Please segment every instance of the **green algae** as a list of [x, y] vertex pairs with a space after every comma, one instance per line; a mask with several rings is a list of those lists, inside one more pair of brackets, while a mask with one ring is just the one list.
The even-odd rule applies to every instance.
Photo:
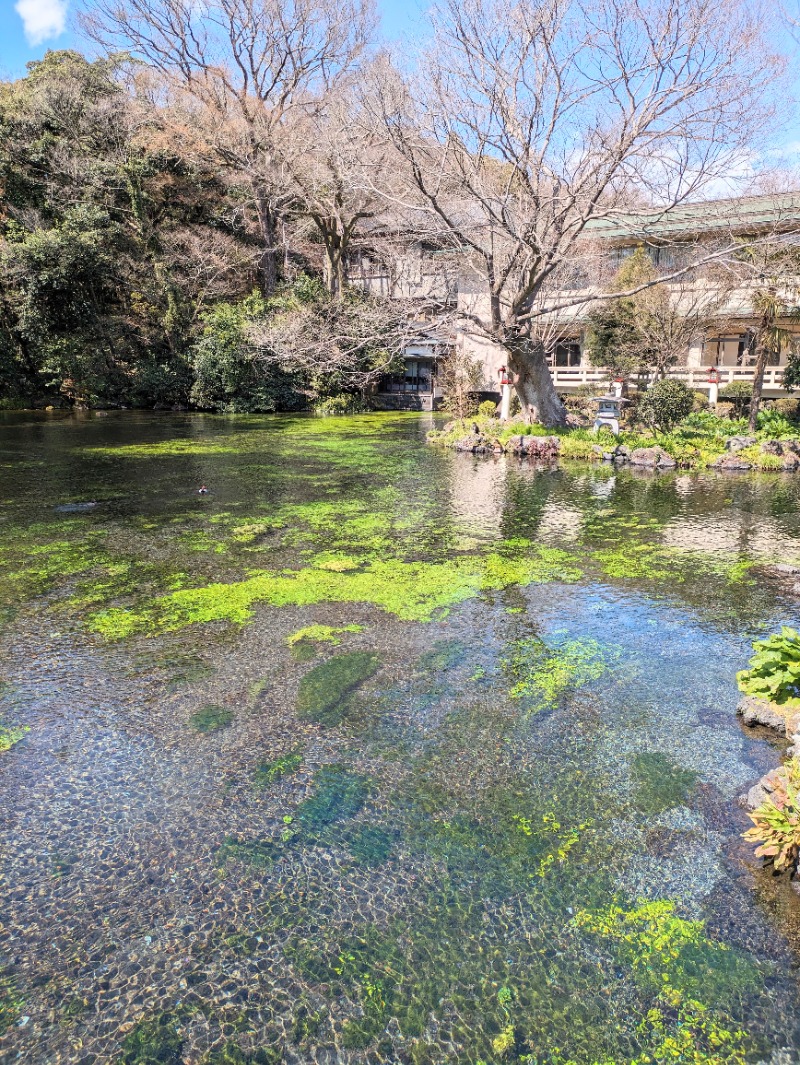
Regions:
[[377, 867], [387, 861], [393, 854], [395, 845], [395, 834], [377, 825], [359, 825], [350, 832], [347, 837], [347, 845], [351, 854], [359, 863], [369, 867]]
[[302, 641], [322, 643], [326, 642], [338, 646], [341, 642], [339, 635], [346, 633], [357, 633], [363, 631], [363, 626], [356, 624], [352, 624], [341, 627], [334, 627], [320, 624], [308, 626], [297, 630], [288, 637], [286, 642], [291, 647]]
[[657, 580], [683, 581], [683, 575], [674, 568], [674, 557], [665, 549], [653, 544], [645, 543], [629, 543], [595, 551], [593, 556], [603, 572], [608, 576], [619, 579]]
[[430, 649], [420, 655], [415, 666], [415, 672], [425, 675], [431, 673], [437, 673], [444, 672], [455, 667], [463, 661], [467, 653], [467, 649], [462, 641], [455, 639], [446, 639], [434, 642]]
[[139, 1021], [125, 1037], [121, 1045], [121, 1065], [153, 1065], [158, 1062], [167, 1065], [179, 1065], [182, 1059], [182, 1052], [184, 1041], [179, 1031], [178, 1019], [173, 1015], [166, 1012], [155, 1017]]
[[324, 602], [369, 603], [403, 620], [428, 621], [447, 612], [453, 605], [488, 591], [501, 590], [511, 585], [579, 580], [582, 574], [567, 552], [541, 546], [530, 557], [512, 558], [493, 552], [483, 557], [463, 556], [440, 562], [405, 562], [394, 559], [373, 562], [357, 571], [338, 572], [311, 567], [275, 573], [263, 571], [244, 580], [228, 584], [218, 583], [192, 589], [183, 589], [154, 600], [143, 608], [112, 608], [95, 613], [89, 620], [90, 629], [112, 641], [140, 633], [148, 635], [177, 631], [191, 625], [220, 621], [243, 624], [253, 619], [255, 604], [262, 602], [277, 606], [304, 606]]
[[268, 787], [283, 777], [295, 772], [303, 762], [303, 755], [297, 751], [281, 756], [274, 760], [260, 763], [256, 768], [253, 774], [253, 784], [259, 787]]
[[350, 770], [343, 765], [335, 764], [323, 767], [314, 774], [315, 793], [299, 805], [297, 812], [297, 819], [304, 828], [314, 832], [322, 830], [335, 823], [355, 816], [363, 807], [369, 791], [367, 778]]
[[244, 1052], [232, 1039], [225, 1044], [220, 1049], [211, 1051], [203, 1058], [203, 1065], [280, 1065], [285, 1060], [283, 1051], [277, 1047], [263, 1047], [253, 1051]]
[[187, 439], [175, 438], [176, 439], [148, 443], [111, 446], [95, 446], [84, 448], [84, 454], [91, 456], [106, 456], [116, 458], [179, 457], [229, 454], [240, 454], [241, 450], [234, 441], [227, 443], [208, 439], [198, 438]]
[[242, 839], [232, 836], [226, 838], [217, 850], [215, 857], [217, 864], [223, 866], [230, 861], [236, 861], [255, 868], [269, 868], [282, 854], [281, 847], [272, 840], [260, 839]]
[[328, 726], [340, 725], [347, 715], [349, 699], [353, 692], [377, 672], [380, 664], [379, 656], [369, 652], [353, 652], [345, 654], [338, 654], [310, 670], [300, 681], [297, 704], [299, 720], [309, 721]]
[[0, 722], [0, 753], [9, 751], [14, 746], [22, 740], [29, 730], [29, 727], [16, 727], [4, 726]]
[[644, 813], [655, 815], [679, 805], [684, 805], [689, 799], [697, 784], [699, 778], [695, 772], [676, 765], [660, 752], [640, 752], [634, 755], [632, 762], [633, 775], [637, 784], [636, 795], [637, 807]]
[[12, 1026], [17, 1022], [20, 1016], [23, 1004], [23, 1000], [18, 991], [14, 978], [0, 970], [0, 1037]]
[[218, 705], [212, 704], [201, 708], [191, 716], [190, 721], [192, 728], [199, 733], [209, 733], [218, 731], [230, 725], [234, 717], [233, 711]]
[[555, 708], [567, 692], [576, 690], [601, 677], [607, 670], [607, 654], [597, 641], [590, 639], [567, 640], [552, 648], [536, 637], [515, 640], [511, 646], [511, 653], [502, 663], [503, 669], [513, 682], [508, 694], [513, 699], [524, 700], [529, 713]]

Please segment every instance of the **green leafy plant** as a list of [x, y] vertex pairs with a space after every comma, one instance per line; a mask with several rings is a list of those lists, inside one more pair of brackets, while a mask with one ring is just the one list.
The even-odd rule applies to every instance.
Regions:
[[736, 381], [727, 385], [719, 390], [718, 397], [720, 401], [732, 403], [736, 417], [742, 417], [752, 398], [752, 383], [747, 381]]
[[755, 653], [749, 664], [749, 669], [737, 672], [737, 682], [740, 690], [746, 694], [760, 697], [781, 705], [800, 706], [800, 632], [784, 625], [780, 633], [771, 635], [765, 639], [753, 643]]
[[491, 400], [485, 400], [478, 405], [478, 414], [483, 418], [489, 419], [494, 418], [496, 411], [496, 403]]
[[298, 769], [303, 760], [302, 754], [296, 751], [281, 756], [274, 760], [260, 763], [253, 774], [253, 783], [259, 787], [267, 787], [285, 775], [292, 773]]
[[792, 758], [777, 779], [776, 786], [765, 802], [749, 815], [755, 826], [744, 833], [744, 840], [758, 844], [755, 855], [771, 861], [776, 871], [796, 870], [800, 853], [800, 760]]

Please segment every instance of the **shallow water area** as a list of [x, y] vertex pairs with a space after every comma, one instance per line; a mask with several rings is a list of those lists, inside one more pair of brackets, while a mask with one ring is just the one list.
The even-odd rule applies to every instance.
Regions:
[[14, 740], [0, 758], [0, 1060], [39, 1063], [494, 1063], [793, 1062], [800, 1059], [800, 900], [786, 880], [766, 873], [739, 836], [748, 823], [736, 798], [781, 757], [785, 743], [739, 725], [735, 673], [746, 664], [752, 640], [800, 617], [758, 567], [800, 560], [800, 478], [780, 474], [644, 473], [580, 464], [540, 468], [512, 457], [476, 458], [426, 446], [430, 415], [374, 415], [324, 420], [297, 416], [235, 417], [118, 412], [106, 416], [0, 415], [0, 724]]

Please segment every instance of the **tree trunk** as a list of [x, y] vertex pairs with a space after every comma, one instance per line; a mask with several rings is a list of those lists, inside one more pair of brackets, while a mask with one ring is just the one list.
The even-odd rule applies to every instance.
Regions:
[[752, 397], [750, 404], [749, 425], [749, 431], [753, 433], [757, 430], [757, 420], [761, 402], [764, 376], [770, 348], [762, 331], [759, 336], [753, 382]]
[[262, 248], [258, 260], [258, 267], [261, 284], [262, 294], [268, 298], [274, 294], [278, 284], [278, 259], [277, 218], [269, 202], [269, 198], [263, 188], [255, 187], [255, 200], [262, 240]]
[[514, 384], [522, 406], [522, 413], [531, 420], [539, 422], [549, 428], [557, 428], [566, 426], [566, 411], [556, 392], [550, 369], [547, 364], [544, 346], [540, 343], [527, 341], [522, 344], [509, 345], [509, 365], [515, 375]]

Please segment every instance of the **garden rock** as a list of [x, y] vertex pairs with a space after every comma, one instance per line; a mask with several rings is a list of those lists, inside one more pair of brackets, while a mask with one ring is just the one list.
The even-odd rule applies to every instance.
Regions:
[[721, 456], [713, 465], [713, 468], [722, 472], [730, 472], [747, 471], [751, 469], [753, 465], [745, 460], [737, 457], [735, 453]]
[[727, 450], [735, 452], [751, 446], [756, 443], [756, 438], [751, 436], [733, 436], [727, 440], [726, 445]]
[[760, 449], [762, 453], [780, 456], [784, 455], [784, 448], [781, 442], [777, 440], [769, 440], [764, 442], [763, 442]]
[[768, 700], [749, 695], [742, 698], [737, 707], [737, 713], [741, 716], [744, 723], [750, 726], [760, 724], [777, 730], [792, 739], [800, 727], [800, 710], [794, 708], [786, 710]]
[[486, 450], [488, 445], [488, 439], [481, 434], [472, 433], [456, 441], [454, 446], [457, 451], [470, 452], [481, 452]]
[[796, 471], [800, 465], [800, 459], [794, 454], [788, 453], [790, 454], [784, 454], [783, 459], [782, 466], [785, 471], [790, 472]]
[[674, 458], [667, 453], [664, 449], [658, 446], [634, 449], [630, 454], [629, 460], [631, 465], [652, 468], [674, 468], [677, 464]]
[[560, 450], [560, 439], [556, 436], [545, 436], [541, 437], [526, 435], [510, 437], [508, 445], [514, 454], [521, 455], [540, 460], [552, 460], [558, 457]]

